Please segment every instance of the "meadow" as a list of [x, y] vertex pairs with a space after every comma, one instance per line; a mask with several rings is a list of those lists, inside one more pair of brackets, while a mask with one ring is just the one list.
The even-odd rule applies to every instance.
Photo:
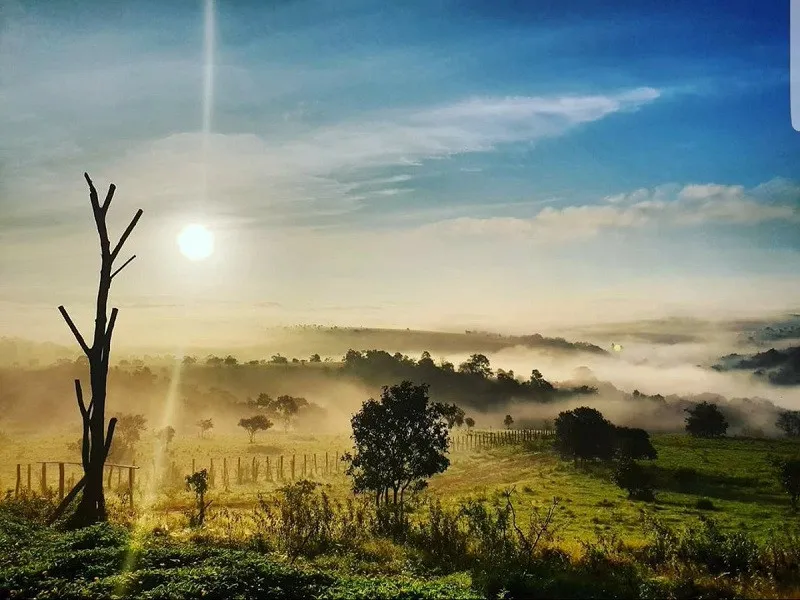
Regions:
[[[282, 482], [244, 472], [240, 483], [231, 467], [227, 487], [219, 478], [206, 494], [211, 503], [203, 528], [189, 527], [195, 497], [182, 485], [194, 459], [195, 468], [207, 468], [208, 458], [251, 466], [254, 457], [263, 465], [266, 457], [338, 454], [350, 444], [344, 435], [312, 435], [270, 430], [249, 444], [246, 435], [176, 436], [169, 451], [168, 468], [156, 487], [152, 471], [142, 459], [132, 510], [127, 505], [124, 480], [107, 491], [112, 523], [69, 534], [36, 525], [56, 500], [39, 496], [35, 469], [31, 494], [25, 490], [14, 500], [12, 463], [69, 458], [69, 435], [7, 440], [3, 450], [3, 488], [9, 490], [0, 510], [0, 595], [19, 597], [84, 598], [299, 597], [344, 598], [530, 597], [534, 588], [538, 597], [781, 597], [798, 590], [796, 546], [798, 518], [780, 487], [771, 458], [797, 456], [800, 445], [792, 440], [744, 438], [699, 439], [680, 434], [651, 436], [659, 458], [643, 462], [655, 478], [656, 502], [631, 501], [610, 479], [610, 465], [561, 460], [547, 438], [481, 449], [451, 450], [451, 465], [409, 503], [409, 524], [401, 539], [381, 526], [367, 499], [355, 499], [343, 468], [306, 474], [321, 485], [290, 501]], [[520, 541], [536, 532], [543, 534], [535, 563], [524, 554]], [[303, 536], [275, 517], [290, 518]], [[515, 508], [512, 522], [503, 511], [511, 501]], [[471, 505], [468, 525], [456, 525]], [[146, 435], [139, 444], [145, 449], [156, 442]], [[543, 529], [542, 518], [552, 506], [552, 518]]]
[[[771, 457], [788, 458], [800, 455], [800, 444], [789, 439], [745, 438], [700, 439], [681, 434], [656, 434], [651, 437], [659, 458], [642, 463], [653, 475], [657, 492], [655, 503], [633, 502], [610, 479], [611, 467], [602, 463], [575, 464], [557, 457], [549, 438], [474, 450], [459, 449], [450, 452], [451, 465], [444, 473], [434, 476], [420, 498], [434, 498], [453, 506], [469, 498], [491, 503], [498, 500], [504, 490], [513, 489], [519, 502], [543, 506], [560, 497], [563, 542], [568, 545], [593, 536], [598, 531], [613, 531], [628, 540], [642, 540], [641, 511], [647, 507], [667, 523], [678, 525], [703, 513], [711, 513], [723, 529], [749, 532], [760, 538], [797, 520], [770, 462]], [[260, 494], [270, 493], [290, 481], [290, 462], [295, 457], [295, 480], [308, 479], [322, 483], [335, 498], [351, 497], [350, 480], [344, 475], [345, 465], [335, 460], [351, 447], [346, 435], [315, 435], [276, 431], [258, 435], [255, 443], [248, 443], [246, 435], [217, 435], [202, 439], [196, 435], [176, 436], [164, 461], [165, 471], [172, 467], [172, 480], [153, 485], [153, 462], [140, 450], [134, 506], [142, 507], [147, 492], [160, 485], [160, 491], [147, 501], [158, 511], [183, 511], [192, 505], [192, 495], [182, 486], [183, 478], [194, 470], [208, 469], [213, 458], [216, 478], [208, 494], [215, 506], [250, 510]], [[49, 436], [17, 442], [11, 436], [2, 447], [0, 485], [5, 490], [14, 491], [16, 462], [22, 464], [22, 488], [27, 487], [26, 464], [32, 464], [32, 489], [40, 490], [40, 460], [75, 460], [68, 450], [70, 435]], [[128, 478], [114, 474], [111, 479], [111, 495], [125, 493]], [[284, 481], [277, 478], [279, 456], [284, 456]], [[144, 450], [158, 443], [146, 436], [139, 444]], [[699, 500], [711, 501], [711, 510], [696, 507]], [[54, 490], [57, 478], [49, 470], [48, 485]], [[222, 480], [223, 461], [227, 464], [228, 485]], [[253, 481], [253, 461], [258, 463], [257, 480]], [[67, 473], [77, 474], [81, 467], [73, 465]], [[268, 459], [272, 475], [265, 473]]]

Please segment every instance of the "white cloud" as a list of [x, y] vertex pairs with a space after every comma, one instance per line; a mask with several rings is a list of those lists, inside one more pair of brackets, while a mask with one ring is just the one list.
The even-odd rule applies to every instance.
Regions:
[[[783, 180], [763, 184], [749, 191], [738, 185], [728, 186], [715, 184], [676, 186], [662, 186], [652, 190], [640, 189], [630, 193], [606, 197], [602, 203], [559, 208], [547, 207], [531, 218], [492, 217], [482, 218], [461, 217], [442, 221], [423, 226], [422, 230], [461, 235], [500, 235], [524, 236], [549, 241], [591, 237], [603, 230], [635, 228], [649, 225], [672, 226], [687, 226], [705, 224], [756, 224], [768, 221], [785, 221], [800, 224], [800, 187]], [[776, 204], [774, 195], [779, 192], [781, 196]]]
[[[358, 178], [373, 167], [399, 167], [463, 153], [490, 151], [502, 143], [533, 142], [546, 137], [562, 135], [581, 124], [596, 121], [616, 112], [633, 110], [656, 99], [660, 92], [649, 87], [610, 95], [500, 98], [476, 98], [430, 109], [384, 112], [360, 122], [346, 122], [313, 130], [288, 139], [269, 139], [252, 134], [212, 134], [205, 139], [200, 133], [180, 133], [138, 145], [110, 163], [96, 164], [89, 169], [100, 180], [113, 174], [114, 180], [133, 202], [174, 207], [195, 204], [204, 197], [219, 212], [261, 220], [301, 214], [336, 214], [356, 209], [365, 198], [398, 194], [403, 190], [393, 185], [412, 178], [408, 173], [378, 179]], [[372, 188], [369, 194], [359, 189], [362, 185]]]

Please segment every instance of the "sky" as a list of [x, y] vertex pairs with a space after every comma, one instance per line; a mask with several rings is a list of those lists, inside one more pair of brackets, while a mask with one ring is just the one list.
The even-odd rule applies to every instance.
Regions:
[[[99, 257], [83, 171], [87, 171], [103, 192], [111, 181], [118, 187], [109, 218], [118, 236], [138, 207], [146, 212], [125, 250], [138, 256], [114, 282], [111, 302], [121, 310], [116, 340], [177, 346], [200, 342], [251, 343], [270, 325], [302, 323], [453, 329], [465, 327], [527, 332], [583, 323], [672, 316], [747, 316], [800, 309], [800, 134], [790, 126], [789, 0], [572, 1], [444, 0], [406, 1], [217, 0], [207, 13], [204, 0], [144, 0], [134, 3], [0, 0], [0, 334], [70, 342], [56, 307], [63, 302], [84, 328], [90, 328]], [[204, 223], [215, 235], [215, 253], [206, 261], [190, 262], [179, 253], [175, 237], [189, 223]]]

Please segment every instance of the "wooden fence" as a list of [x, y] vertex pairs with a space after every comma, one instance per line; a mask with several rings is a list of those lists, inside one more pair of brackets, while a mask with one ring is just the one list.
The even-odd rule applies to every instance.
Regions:
[[[302, 479], [323, 479], [335, 477], [344, 474], [344, 468], [341, 459], [342, 451], [318, 453], [298, 453], [268, 456], [242, 456], [206, 458], [202, 460], [191, 458], [191, 472], [206, 468], [208, 475], [209, 486], [216, 488], [218, 484], [227, 490], [234, 481], [236, 485], [255, 484], [262, 482], [279, 482], [296, 481]], [[519, 444], [528, 441], [553, 437], [555, 432], [551, 430], [500, 430], [496, 431], [473, 431], [451, 435], [450, 451], [457, 452], [485, 449], [507, 445]], [[182, 471], [178, 465], [174, 465], [175, 470]]]
[[[16, 463], [16, 474], [15, 497], [19, 496], [21, 489], [32, 490], [32, 468], [34, 464], [41, 465], [40, 469], [39, 488], [44, 495], [50, 490], [47, 471], [47, 465], [58, 465], [58, 500], [63, 500], [67, 486], [71, 489], [75, 483], [75, 477], [73, 473], [69, 480], [66, 480], [66, 466], [77, 466], [82, 467], [82, 463], [66, 461], [44, 461], [40, 462], [27, 464], [25, 487], [23, 489], [23, 463]], [[135, 465], [124, 465], [106, 463], [103, 470], [108, 474], [103, 476], [108, 488], [112, 487], [114, 474], [116, 468], [117, 482], [118, 486], [122, 486], [122, 471], [127, 470], [127, 490], [129, 497], [130, 508], [133, 508], [133, 492], [135, 485], [135, 471], [140, 468]]]
[[[207, 469], [210, 486], [217, 487], [217, 480], [226, 490], [230, 487], [232, 474], [237, 485], [294, 481], [302, 479], [323, 479], [336, 477], [344, 474], [340, 451], [328, 451], [323, 453], [297, 453], [282, 455], [265, 456], [208, 458], [202, 461], [191, 458], [191, 474], [202, 468]], [[450, 448], [451, 452], [463, 452], [516, 444], [554, 436], [554, 430], [529, 430], [512, 429], [492, 431], [479, 430], [451, 433]], [[71, 489], [75, 483], [74, 472], [68, 481], [65, 472], [67, 466], [82, 466], [80, 462], [58, 461], [27, 463], [26, 477], [23, 481], [23, 463], [16, 464], [16, 477], [15, 496], [19, 496], [21, 489], [32, 489], [33, 465], [40, 465], [39, 485], [43, 494], [49, 492], [48, 465], [58, 465], [58, 500], [64, 499], [66, 488]], [[123, 472], [127, 470], [126, 492], [132, 509], [137, 466], [106, 463], [104, 478], [107, 487], [111, 489], [115, 474], [118, 488], [123, 486]], [[181, 465], [173, 464], [173, 468], [182, 480], [187, 464]]]

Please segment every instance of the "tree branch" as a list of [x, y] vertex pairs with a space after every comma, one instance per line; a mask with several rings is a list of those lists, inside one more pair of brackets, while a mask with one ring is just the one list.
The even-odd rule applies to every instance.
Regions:
[[115, 184], [111, 183], [109, 187], [106, 197], [101, 208], [103, 214], [106, 214], [114, 195], [116, 188]]
[[125, 267], [136, 258], [136, 255], [133, 255], [121, 266], [117, 269], [111, 274], [112, 281], [114, 277]]
[[100, 211], [101, 209], [99, 202], [97, 191], [89, 175], [85, 171], [84, 176], [90, 190], [90, 200], [93, 210]]
[[112, 441], [113, 436], [117, 421], [117, 417], [112, 417], [109, 421], [109, 425], [104, 446], [104, 463], [108, 455]]
[[111, 255], [112, 261], [116, 258], [123, 246], [125, 242], [135, 227], [143, 213], [143, 209], [139, 209], [126, 229], [118, 242]]
[[85, 485], [85, 474], [77, 483], [73, 489], [68, 493], [56, 509], [53, 514], [48, 520], [47, 525], [52, 525], [63, 513], [78, 493], [82, 490]]
[[70, 329], [87, 357], [90, 357], [91, 350], [88, 346], [72, 320], [68, 314], [64, 306], [62, 305], [58, 307], [58, 308]]
[[111, 341], [116, 320], [118, 314], [118, 310], [115, 306], [112, 310], [106, 331], [103, 346], [102, 360], [107, 371], [109, 362]]
[[84, 403], [81, 384], [79, 378], [74, 380], [77, 400], [81, 413], [84, 418], [88, 418], [88, 413], [86, 407]]

